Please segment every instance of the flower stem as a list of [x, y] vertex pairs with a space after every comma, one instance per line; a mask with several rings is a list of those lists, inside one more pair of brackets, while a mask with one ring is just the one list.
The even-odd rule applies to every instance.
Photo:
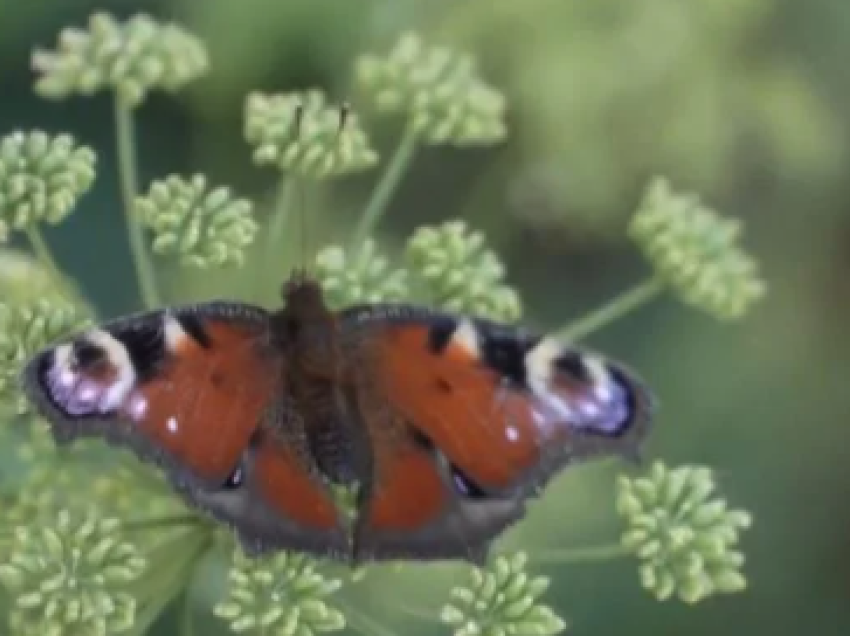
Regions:
[[129, 243], [143, 302], [146, 308], [154, 308], [160, 304], [152, 265], [146, 250], [141, 226], [133, 214], [134, 203], [137, 195], [137, 173], [135, 157], [135, 146], [132, 116], [132, 109], [116, 96], [114, 106], [119, 177]]
[[395, 633], [377, 622], [366, 614], [346, 603], [338, 602], [339, 606], [343, 609], [345, 614], [352, 629], [366, 636], [396, 636]]
[[557, 332], [558, 337], [565, 340], [575, 342], [614, 322], [661, 295], [665, 289], [665, 283], [658, 277], [652, 277], [620, 294], [604, 305], [578, 320], [568, 324]]
[[150, 563], [157, 564], [141, 580], [133, 584], [134, 596], [139, 600], [139, 608], [133, 628], [131, 632], [132, 636], [142, 636], [162, 612], [165, 607], [186, 587], [197, 565], [212, 545], [212, 533], [205, 531], [192, 530], [152, 549], [148, 557]]
[[412, 128], [408, 128], [402, 137], [395, 151], [372, 193], [366, 207], [352, 236], [352, 247], [358, 247], [371, 234], [385, 212], [390, 198], [397, 187], [402, 177], [410, 166], [416, 146], [416, 138]]
[[67, 282], [56, 262], [49, 247], [45, 241], [41, 232], [37, 225], [31, 224], [26, 231], [27, 237], [34, 253], [37, 259], [52, 278], [55, 284], [64, 290], [67, 289]]
[[163, 516], [127, 522], [122, 525], [122, 529], [128, 532], [154, 530], [165, 528], [198, 526], [202, 528], [205, 524], [203, 519], [196, 515], [186, 514], [181, 515]]
[[626, 548], [618, 543], [615, 544], [577, 548], [534, 551], [529, 554], [530, 562], [549, 565], [589, 563], [611, 560], [627, 556], [629, 552]]

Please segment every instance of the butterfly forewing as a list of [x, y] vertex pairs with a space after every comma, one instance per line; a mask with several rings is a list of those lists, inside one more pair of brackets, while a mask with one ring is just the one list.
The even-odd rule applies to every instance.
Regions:
[[140, 457], [159, 463], [186, 499], [236, 527], [241, 539], [254, 550], [270, 546], [315, 549], [324, 553], [346, 549], [336, 517], [329, 516], [333, 506], [306, 453], [289, 449], [283, 440], [263, 435], [262, 428], [283, 430], [293, 422], [276, 421], [284, 411], [277, 407], [283, 395], [284, 362], [275, 352], [269, 334], [269, 315], [262, 309], [235, 303], [212, 303], [135, 315], [108, 323], [36, 355], [23, 376], [28, 394], [48, 418], [58, 441], [69, 441], [78, 436], [98, 435], [133, 449]]

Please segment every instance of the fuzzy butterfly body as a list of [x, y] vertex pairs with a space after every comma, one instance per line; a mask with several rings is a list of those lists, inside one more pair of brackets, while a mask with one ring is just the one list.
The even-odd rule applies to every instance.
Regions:
[[[25, 369], [24, 385], [29, 396], [49, 421], [58, 442], [99, 435], [157, 463], [188, 502], [231, 526], [248, 551], [301, 550], [347, 560], [481, 558], [493, 538], [524, 515], [526, 499], [539, 493], [552, 476], [569, 463], [598, 455], [634, 456], [648, 429], [651, 397], [631, 372], [601, 358], [507, 326], [406, 305], [363, 305], [332, 313], [326, 308], [318, 283], [296, 273], [285, 286], [285, 307], [273, 312], [241, 303], [215, 302], [167, 309], [121, 318], [38, 353]], [[356, 487], [357, 499], [353, 521], [335, 503], [333, 485]]]

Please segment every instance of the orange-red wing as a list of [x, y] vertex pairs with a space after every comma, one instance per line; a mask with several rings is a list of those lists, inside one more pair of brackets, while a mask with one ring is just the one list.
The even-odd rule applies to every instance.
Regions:
[[422, 446], [412, 438], [405, 441], [379, 436], [373, 439], [373, 459], [374, 471], [371, 482], [363, 483], [354, 540], [354, 555], [356, 560], [375, 559], [414, 558], [421, 559], [462, 558], [479, 561], [485, 556], [488, 545], [493, 536], [518, 517], [522, 509], [521, 503], [513, 500], [465, 500], [458, 496], [452, 470], [432, 449]]
[[399, 322], [377, 330], [374, 338], [376, 383], [384, 400], [420, 434], [429, 440], [463, 475], [485, 492], [502, 493], [539, 485], [561, 463], [593, 454], [630, 452], [643, 435], [648, 399], [642, 388], [623, 371], [591, 355], [564, 348], [549, 340], [524, 336], [508, 328], [462, 320], [448, 323]]
[[475, 554], [506, 526], [523, 515], [525, 498], [538, 492], [556, 471], [571, 461], [602, 454], [633, 454], [645, 434], [650, 397], [630, 374], [596, 356], [560, 346], [552, 340], [529, 336], [511, 327], [396, 306], [358, 307], [343, 315], [343, 324], [357, 364], [353, 376], [361, 398], [357, 408], [372, 441], [374, 482], [363, 500], [357, 545], [368, 545], [367, 555], [396, 554], [426, 558]]
[[245, 309], [238, 313], [239, 306], [203, 305], [196, 308], [141, 314], [103, 325], [42, 353], [31, 363], [26, 382], [30, 392], [43, 407], [59, 438], [98, 434], [125, 441], [142, 455], [164, 461], [191, 479], [206, 483], [223, 483], [237, 465], [251, 437], [281, 389], [280, 372], [264, 341], [267, 327], [260, 310]]

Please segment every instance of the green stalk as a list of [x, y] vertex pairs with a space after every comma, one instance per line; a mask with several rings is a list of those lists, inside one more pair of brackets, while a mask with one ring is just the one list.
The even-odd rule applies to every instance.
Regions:
[[384, 172], [375, 187], [357, 226], [353, 232], [351, 245], [356, 248], [361, 245], [364, 240], [370, 236], [385, 212], [391, 196], [410, 166], [416, 146], [416, 136], [409, 126], [400, 141]]
[[152, 265], [144, 244], [144, 238], [141, 225], [133, 214], [134, 203], [137, 195], [137, 171], [135, 157], [135, 144], [132, 114], [132, 110], [116, 95], [114, 105], [119, 178], [129, 242], [138, 282], [144, 306], [149, 309], [159, 306], [160, 302]]
[[57, 286], [64, 290], [68, 287], [67, 281], [57, 265], [55, 260], [49, 247], [45, 241], [38, 226], [32, 223], [26, 230], [26, 234], [34, 254], [42, 266], [46, 270]]
[[146, 633], [149, 626], [157, 619], [164, 609], [187, 585], [198, 563], [202, 559], [213, 542], [211, 532], [193, 530], [181, 536], [169, 540], [151, 551], [148, 557], [148, 562], [157, 564], [155, 569], [141, 579], [135, 586], [135, 595], [139, 602], [139, 608], [134, 625], [128, 636], [140, 636]]
[[577, 548], [534, 551], [529, 554], [529, 562], [548, 565], [555, 565], [585, 563], [594, 563], [622, 558], [630, 554], [626, 548], [618, 543], [615, 544]]
[[346, 603], [339, 601], [337, 603], [343, 610], [349, 624], [352, 629], [366, 636], [397, 636], [394, 632], [377, 622], [366, 614]]
[[196, 515], [186, 514], [178, 515], [164, 516], [132, 521], [122, 524], [122, 529], [127, 532], [158, 530], [165, 528], [186, 527], [197, 527], [201, 528], [207, 525], [203, 519]]
[[582, 318], [565, 326], [557, 332], [557, 337], [567, 341], [574, 342], [580, 341], [592, 333], [605, 327], [660, 296], [665, 291], [665, 283], [658, 277], [652, 277], [617, 296], [601, 307], [591, 312]]

